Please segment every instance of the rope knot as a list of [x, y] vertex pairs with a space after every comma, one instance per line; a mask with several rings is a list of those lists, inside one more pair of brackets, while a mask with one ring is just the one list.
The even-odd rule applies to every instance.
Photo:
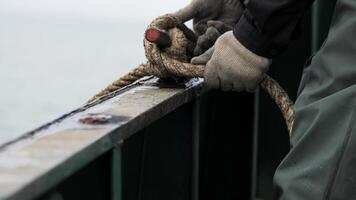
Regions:
[[[147, 30], [154, 29], [158, 35], [153, 34], [152, 37], [145, 38], [144, 43], [145, 52], [148, 62], [140, 65], [129, 73], [113, 83], [91, 99], [89, 103], [99, 100], [108, 96], [110, 93], [115, 91], [132, 83], [145, 76], [152, 75], [162, 78], [171, 78], [182, 77], [186, 78], [203, 77], [205, 65], [195, 65], [188, 63], [193, 55], [193, 50], [196, 43], [196, 37], [194, 33], [180, 21], [175, 17], [171, 15], [165, 15], [155, 19], [149, 26]], [[291, 133], [294, 120], [293, 102], [289, 98], [287, 94], [280, 86], [277, 82], [267, 75], [266, 74], [264, 79], [260, 84], [263, 89], [273, 98], [283, 114], [290, 132]], [[156, 40], [154, 39], [160, 39], [160, 32], [163, 36], [163, 41]], [[155, 40], [156, 42], [149, 41], [149, 39]]]
[[[176, 77], [186, 77], [188, 78], [200, 76], [202, 71], [200, 71], [197, 74], [196, 69], [192, 68], [189, 62], [193, 54], [192, 49], [194, 49], [196, 40], [195, 34], [181, 22], [178, 19], [171, 15], [164, 15], [154, 20], [148, 27], [148, 31], [153, 29], [161, 32], [162, 33], [167, 34], [172, 41], [166, 42], [166, 46], [163, 47], [156, 44], [145, 39], [144, 42], [145, 53], [148, 60], [148, 69], [150, 73], [156, 76], [161, 78]], [[201, 66], [200, 68], [202, 70], [204, 69]]]

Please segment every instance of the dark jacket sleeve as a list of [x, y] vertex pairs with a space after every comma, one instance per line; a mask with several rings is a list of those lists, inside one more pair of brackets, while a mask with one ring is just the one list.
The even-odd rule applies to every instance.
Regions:
[[234, 32], [235, 37], [247, 48], [258, 55], [270, 58], [272, 58], [278, 55], [285, 50], [291, 40], [297, 33], [300, 29], [299, 25], [303, 16], [311, 5], [314, 0], [250, 0], [246, 3], [246, 7], [244, 13], [235, 27]]

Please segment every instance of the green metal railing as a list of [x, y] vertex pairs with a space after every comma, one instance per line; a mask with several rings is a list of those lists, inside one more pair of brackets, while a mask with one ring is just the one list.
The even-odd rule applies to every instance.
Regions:
[[[218, 199], [222, 200], [239, 199], [272, 199], [275, 195], [272, 180], [274, 171], [289, 149], [288, 133], [280, 113], [270, 98], [262, 92], [254, 94], [215, 91], [207, 93], [202, 90], [202, 80], [196, 79], [186, 83], [184, 87], [169, 86], [156, 82], [156, 79], [150, 78], [122, 91], [115, 97], [98, 105], [62, 118], [4, 147], [0, 147], [0, 200], [61, 200], [82, 199], [145, 200]], [[320, 46], [326, 35], [335, 1], [319, 1], [314, 6], [311, 13], [306, 16], [303, 23], [307, 28], [301, 38], [294, 42], [286, 53], [274, 61], [270, 75], [279, 81], [291, 96], [295, 100], [304, 63]]]

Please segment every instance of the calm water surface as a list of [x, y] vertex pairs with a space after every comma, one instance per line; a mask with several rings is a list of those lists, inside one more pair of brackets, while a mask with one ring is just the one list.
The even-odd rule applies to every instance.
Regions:
[[184, 6], [190, 0], [157, 0], [143, 1], [99, 0], [0, 0], [0, 144], [12, 139], [81, 105], [94, 94], [141, 62], [145, 60], [142, 45], [143, 33], [148, 23], [156, 16], [170, 12]]

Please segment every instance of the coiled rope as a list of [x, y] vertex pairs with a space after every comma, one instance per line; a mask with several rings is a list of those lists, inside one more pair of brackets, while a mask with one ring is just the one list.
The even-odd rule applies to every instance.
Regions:
[[[193, 55], [192, 50], [194, 49], [196, 42], [196, 37], [194, 33], [174, 16], [170, 15], [165, 15], [155, 19], [149, 26], [147, 30], [151, 30], [153, 29], [166, 31], [166, 32], [170, 39], [169, 44], [166, 48], [162, 48], [157, 44], [144, 39], [145, 54], [148, 62], [140, 65], [124, 76], [114, 82], [92, 98], [89, 103], [106, 96], [115, 91], [132, 83], [145, 76], [152, 75], [162, 78], [173, 78], [182, 77], [186, 78], [203, 77], [205, 65], [194, 65], [189, 62]], [[260, 85], [271, 97], [276, 103], [284, 117], [290, 134], [291, 135], [294, 119], [293, 103], [290, 99], [288, 95], [274, 79], [267, 75], [266, 74]]]

